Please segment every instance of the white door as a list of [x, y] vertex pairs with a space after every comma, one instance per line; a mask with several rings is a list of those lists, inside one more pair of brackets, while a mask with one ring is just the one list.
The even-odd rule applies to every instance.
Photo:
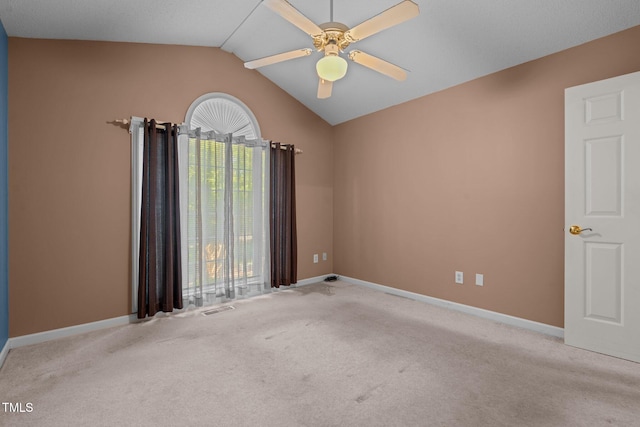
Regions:
[[565, 93], [565, 344], [635, 361], [640, 363], [640, 72], [570, 88]]

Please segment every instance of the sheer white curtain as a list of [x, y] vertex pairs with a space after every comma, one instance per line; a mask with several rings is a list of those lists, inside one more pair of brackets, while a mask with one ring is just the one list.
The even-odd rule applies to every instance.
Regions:
[[131, 135], [131, 175], [132, 213], [131, 222], [132, 226], [131, 247], [132, 314], [137, 312], [138, 289], [139, 275], [139, 259], [140, 237], [140, 221], [141, 215], [143, 159], [144, 139], [144, 118], [132, 117], [130, 124], [129, 131]]
[[183, 296], [185, 304], [203, 305], [256, 294], [270, 290], [269, 265], [268, 187], [269, 145], [266, 141], [252, 140], [209, 132], [202, 132], [199, 128], [182, 133], [180, 141], [180, 163], [183, 266]]

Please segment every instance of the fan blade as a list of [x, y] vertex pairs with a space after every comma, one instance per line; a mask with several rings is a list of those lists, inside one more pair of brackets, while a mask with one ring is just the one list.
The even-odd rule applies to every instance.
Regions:
[[358, 50], [354, 50], [349, 53], [349, 59], [373, 70], [386, 75], [400, 81], [405, 80], [407, 76], [405, 70], [393, 64], [371, 55], [370, 55]]
[[317, 98], [321, 99], [325, 99], [330, 97], [332, 92], [332, 88], [333, 82], [325, 80], [321, 78], [319, 78], [319, 82], [318, 89]]
[[405, 0], [400, 3], [392, 7], [347, 31], [345, 36], [351, 43], [363, 39], [383, 30], [391, 27], [413, 18], [419, 14], [419, 6], [411, 0]]
[[313, 37], [322, 34], [323, 30], [317, 25], [301, 13], [285, 0], [264, 0], [263, 4], [306, 33]]
[[310, 55], [312, 51], [309, 47], [304, 49], [301, 49], [278, 54], [247, 62], [244, 63], [245, 68], [253, 69], [269, 65], [288, 60]]

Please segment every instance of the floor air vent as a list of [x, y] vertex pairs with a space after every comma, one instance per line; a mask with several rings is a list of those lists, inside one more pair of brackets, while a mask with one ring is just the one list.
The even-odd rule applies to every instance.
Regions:
[[226, 311], [236, 309], [234, 308], [236, 307], [228, 305], [230, 306], [223, 306], [213, 309], [205, 311], [202, 314], [206, 316], [215, 314]]

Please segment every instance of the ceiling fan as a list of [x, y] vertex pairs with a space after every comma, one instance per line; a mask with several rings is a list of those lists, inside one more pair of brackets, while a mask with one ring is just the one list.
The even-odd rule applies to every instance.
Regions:
[[[330, 22], [317, 25], [301, 13], [285, 0], [264, 0], [263, 4], [312, 37], [314, 46], [317, 51], [325, 53], [316, 65], [319, 81], [317, 97], [323, 99], [331, 96], [333, 82], [343, 77], [347, 70], [347, 62], [340, 54], [351, 44], [391, 27], [411, 19], [419, 14], [419, 6], [411, 0], [404, 0], [392, 7], [350, 29], [344, 24], [337, 22], [333, 22], [333, 0], [330, 4]], [[350, 50], [347, 55], [350, 60], [400, 81], [406, 80], [406, 73], [402, 68], [381, 59], [358, 50]], [[278, 54], [247, 62], [244, 64], [246, 68], [253, 69], [304, 56], [308, 56], [313, 52], [309, 47]]]

